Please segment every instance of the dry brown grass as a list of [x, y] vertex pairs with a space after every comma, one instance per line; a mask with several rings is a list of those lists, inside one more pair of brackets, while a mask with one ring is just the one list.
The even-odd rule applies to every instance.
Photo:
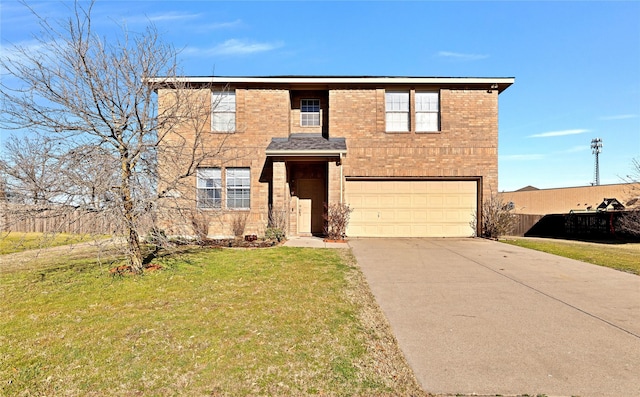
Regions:
[[97, 248], [87, 245], [41, 251], [34, 261], [24, 261], [30, 253], [0, 256], [4, 263], [10, 257], [11, 262], [0, 275], [4, 295], [0, 307], [0, 394], [15, 395], [210, 395], [425, 396], [403, 356], [384, 316], [375, 301], [358, 266], [349, 250], [321, 250], [280, 247], [269, 249], [219, 249], [201, 248], [156, 259], [165, 269], [142, 276], [111, 277], [107, 271], [119, 258], [105, 257], [101, 266], [94, 260]]

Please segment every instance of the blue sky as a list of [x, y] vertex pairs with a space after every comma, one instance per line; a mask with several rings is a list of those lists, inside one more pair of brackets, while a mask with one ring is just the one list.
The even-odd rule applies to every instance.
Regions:
[[[116, 30], [114, 23], [125, 23], [130, 31], [140, 31], [151, 21], [166, 40], [182, 50], [180, 58], [186, 75], [369, 75], [468, 77], [515, 77], [515, 84], [500, 95], [499, 190], [513, 190], [529, 185], [544, 188], [589, 185], [594, 179], [594, 158], [590, 148], [591, 139], [598, 137], [604, 142], [600, 159], [601, 184], [619, 183], [632, 171], [632, 158], [640, 158], [640, 2], [518, 1], [474, 2], [370, 2], [354, 1], [334, 2], [108, 1], [98, 1], [94, 9], [94, 27], [107, 36]], [[27, 10], [16, 1], [4, 0], [0, 3], [2, 46], [4, 52], [9, 44], [27, 44], [38, 28]], [[68, 15], [67, 1], [30, 2], [39, 13], [53, 18]]]

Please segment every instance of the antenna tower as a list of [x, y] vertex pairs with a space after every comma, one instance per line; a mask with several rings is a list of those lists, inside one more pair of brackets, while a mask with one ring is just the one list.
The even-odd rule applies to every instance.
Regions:
[[592, 139], [591, 144], [592, 153], [595, 155], [594, 180], [593, 185], [600, 185], [599, 162], [599, 154], [602, 150], [602, 141], [600, 138]]

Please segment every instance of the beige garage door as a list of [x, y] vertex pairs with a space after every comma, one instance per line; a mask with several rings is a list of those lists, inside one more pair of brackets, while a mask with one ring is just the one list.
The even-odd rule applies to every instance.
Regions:
[[352, 181], [346, 181], [345, 190], [346, 201], [353, 209], [347, 231], [347, 235], [353, 237], [466, 237], [474, 235], [474, 231], [470, 225], [477, 207], [477, 183], [473, 181]]

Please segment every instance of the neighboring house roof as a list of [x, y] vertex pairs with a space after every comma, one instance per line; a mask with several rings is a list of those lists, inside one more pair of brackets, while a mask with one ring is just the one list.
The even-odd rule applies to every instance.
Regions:
[[539, 189], [533, 186], [529, 185], [520, 189], [516, 190], [516, 192], [530, 191], [534, 191], [539, 190]]
[[499, 94], [515, 82], [515, 78], [511, 77], [413, 77], [391, 76], [199, 76], [177, 77], [163, 77], [159, 76], [147, 79], [147, 82], [161, 85], [177, 82], [196, 84], [287, 84], [294, 85], [298, 84], [311, 85], [315, 84], [322, 85], [373, 85], [377, 86], [400, 85], [410, 85], [414, 84], [481, 88], [489, 90], [498, 90]]
[[604, 198], [603, 202], [599, 205], [598, 204], [597, 210], [607, 211], [610, 210], [623, 210], [626, 208], [615, 198]]
[[276, 156], [280, 155], [295, 156], [339, 156], [346, 153], [346, 142], [345, 138], [325, 138], [319, 134], [292, 134], [287, 138], [273, 138], [266, 150], [267, 156]]

